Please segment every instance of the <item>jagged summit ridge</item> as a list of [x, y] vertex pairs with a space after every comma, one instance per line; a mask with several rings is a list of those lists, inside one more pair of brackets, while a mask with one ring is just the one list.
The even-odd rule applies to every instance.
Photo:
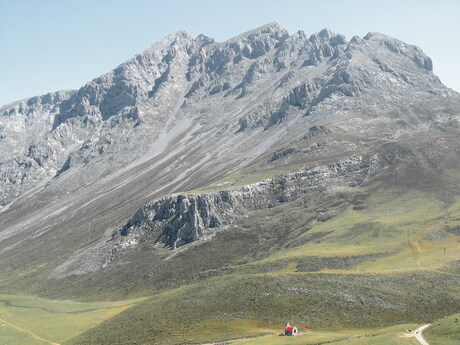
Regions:
[[431, 72], [433, 69], [433, 64], [431, 58], [425, 55], [422, 50], [418, 47], [414, 45], [410, 45], [399, 40], [386, 35], [380, 33], [370, 32], [362, 39], [376, 42], [381, 45], [383, 45], [392, 52], [403, 55], [409, 57], [413, 61], [420, 67], [424, 68]]
[[[62, 97], [47, 97], [51, 103], [47, 107], [31, 98], [2, 108], [0, 128], [0, 145], [3, 154], [0, 169], [3, 203], [7, 203], [37, 182], [56, 179], [73, 167], [87, 166], [94, 170], [94, 177], [110, 174], [130, 162], [163, 152], [172, 138], [187, 132], [187, 125], [197, 127], [191, 133], [213, 136], [219, 127], [228, 144], [236, 140], [235, 134], [251, 136], [252, 140], [266, 141], [260, 131], [274, 130], [277, 126], [296, 126], [295, 121], [308, 121], [307, 127], [329, 121], [335, 113], [337, 125], [352, 131], [360, 131], [359, 126], [350, 128], [347, 123], [364, 112], [377, 119], [371, 133], [388, 120], [379, 109], [387, 109], [404, 99], [409, 101], [431, 95], [453, 95], [432, 72], [432, 62], [420, 49], [384, 35], [374, 33], [347, 41], [344, 36], [325, 29], [308, 36], [301, 31], [291, 34], [275, 21], [220, 43], [203, 35], [194, 36], [182, 31], [170, 35], [109, 72], [89, 82], [77, 91], [64, 92]], [[398, 107], [398, 111], [405, 116], [402, 132], [417, 128], [419, 120], [412, 111]], [[109, 157], [115, 157], [112, 167], [94, 168], [91, 162], [101, 161], [102, 166]], [[257, 151], [248, 150], [242, 157], [252, 159], [258, 155]], [[303, 120], [296, 120], [299, 116], [309, 117]], [[34, 117], [20, 113], [38, 114]], [[214, 149], [219, 152], [219, 144]]]
[[280, 38], [284, 36], [289, 35], [288, 31], [280, 24], [278, 22], [274, 21], [261, 26], [251, 30], [245, 32], [227, 40], [226, 42], [232, 42], [240, 40], [248, 39], [259, 36], [265, 34], [271, 35], [271, 36]]

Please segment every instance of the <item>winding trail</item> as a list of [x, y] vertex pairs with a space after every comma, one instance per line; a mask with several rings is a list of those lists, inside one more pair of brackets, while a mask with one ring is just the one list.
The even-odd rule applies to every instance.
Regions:
[[431, 324], [427, 324], [420, 327], [416, 330], [414, 332], [413, 336], [415, 336], [418, 341], [423, 345], [430, 345], [425, 339], [423, 336], [423, 331], [430, 326], [431, 326]]
[[60, 344], [49, 341], [39, 336], [32, 332], [22, 328], [16, 325], [6, 321], [7, 320], [0, 319], [0, 323], [8, 326], [24, 334], [26, 334], [35, 340], [41, 343], [48, 345], [60, 345]]

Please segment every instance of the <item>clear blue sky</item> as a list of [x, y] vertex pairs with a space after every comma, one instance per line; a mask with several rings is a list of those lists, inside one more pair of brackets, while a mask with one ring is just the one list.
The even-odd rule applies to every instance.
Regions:
[[460, 92], [460, 70], [458, 63], [460, 56], [460, 0], [454, 0], [340, 0], [184, 0], [0, 0], [0, 105], [27, 97], [65, 89], [77, 89], [88, 81], [106, 72], [171, 33], [182, 29], [194, 35], [202, 33], [221, 42], [238, 34], [272, 21], [277, 21], [291, 33], [302, 30], [308, 35], [327, 27], [335, 32], [343, 34], [349, 39], [354, 35], [362, 36], [371, 31], [384, 33], [420, 47], [434, 60], [434, 71], [447, 86]]

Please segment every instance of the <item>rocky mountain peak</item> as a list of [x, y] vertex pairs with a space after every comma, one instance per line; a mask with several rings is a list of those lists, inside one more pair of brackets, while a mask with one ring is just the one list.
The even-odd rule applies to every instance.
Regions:
[[168, 47], [173, 45], [177, 45], [184, 42], [188, 42], [195, 39], [195, 37], [184, 30], [180, 30], [178, 31], [173, 33], [166, 36], [156, 43], [150, 48], [147, 50], [158, 50], [159, 47]]
[[[363, 113], [385, 122], [386, 117], [378, 109], [385, 109], [402, 98], [417, 99], [426, 95], [451, 95], [433, 73], [431, 60], [419, 48], [378, 33], [370, 33], [363, 38], [355, 37], [350, 41], [326, 28], [310, 36], [301, 31], [291, 35], [278, 23], [272, 22], [220, 43], [204, 35], [193, 36], [184, 31], [179, 31], [166, 37], [109, 72], [88, 82], [77, 91], [52, 94], [33, 98], [2, 107], [3, 118], [0, 123], [0, 142], [2, 150], [0, 172], [4, 176], [2, 200], [11, 200], [32, 181], [62, 173], [79, 164], [85, 165], [111, 154], [122, 156], [121, 165], [135, 160], [151, 150], [161, 152], [170, 138], [163, 131], [176, 126], [184, 131], [187, 123], [197, 127], [191, 136], [210, 135], [215, 140], [214, 131], [221, 127], [221, 136], [228, 138], [214, 148], [241, 135], [264, 137], [258, 131], [279, 130], [301, 115], [310, 127], [333, 117], [350, 131], [356, 131], [342, 122]], [[406, 120], [413, 127], [420, 123], [416, 117]], [[95, 177], [101, 171], [117, 169], [113, 166], [94, 172]], [[258, 150], [246, 153], [254, 159]], [[21, 114], [36, 114], [26, 120]], [[267, 141], [276, 146], [276, 139], [271, 138]], [[351, 101], [358, 102], [352, 106], [344, 105]], [[38, 177], [36, 168], [43, 174]]]
[[377, 44], [378, 45], [382, 46], [394, 53], [400, 54], [409, 58], [418, 66], [431, 72], [433, 69], [433, 64], [431, 58], [424, 54], [422, 50], [417, 46], [408, 44], [399, 40], [386, 35], [379, 33], [371, 32], [364, 36], [363, 40], [373, 43], [375, 48]]
[[289, 37], [289, 32], [276, 22], [272, 22], [234, 37], [224, 42], [224, 46], [228, 47], [238, 54], [250, 59], [256, 59], [277, 47], [286, 39]]
[[252, 30], [245, 32], [230, 39], [225, 42], [233, 42], [243, 40], [250, 40], [263, 35], [267, 35], [272, 38], [279, 39], [289, 36], [288, 32], [283, 26], [276, 22], [273, 22], [266, 24]]
[[325, 39], [329, 39], [335, 35], [332, 31], [327, 28], [323, 28], [318, 34], [318, 36]]
[[331, 45], [345, 44], [346, 40], [345, 36], [338, 34], [336, 34], [330, 30], [326, 28], [325, 28], [320, 31], [313, 34], [309, 37], [309, 41], [312, 43], [320, 43], [327, 42], [333, 44]]

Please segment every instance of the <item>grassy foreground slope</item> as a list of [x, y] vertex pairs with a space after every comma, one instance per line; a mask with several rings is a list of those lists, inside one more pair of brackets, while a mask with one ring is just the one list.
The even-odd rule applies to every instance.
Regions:
[[460, 343], [460, 314], [455, 314], [435, 322], [424, 332], [424, 336], [431, 345], [455, 345]]
[[[432, 316], [441, 317], [443, 312], [458, 310], [460, 303], [448, 291], [454, 289], [457, 282], [444, 280], [440, 275], [355, 275], [307, 274], [291, 274], [234, 276], [214, 278], [204, 283], [173, 290], [159, 295], [118, 315], [71, 342], [75, 344], [173, 344], [196, 343], [251, 336], [274, 324], [281, 326], [288, 320], [303, 328], [307, 326], [315, 328], [322, 327], [369, 327], [411, 322], [427, 322]], [[257, 321], [253, 328], [243, 327], [248, 321]], [[434, 286], [436, 291], [429, 292]]]
[[[412, 189], [389, 189], [385, 190], [353, 192], [339, 191], [324, 196], [312, 195], [302, 200], [273, 209], [255, 212], [237, 222], [231, 230], [223, 232], [210, 241], [198, 245], [200, 250], [184, 250], [169, 260], [170, 277], [162, 275], [162, 284], [170, 284], [167, 290], [161, 289], [150, 298], [71, 340], [65, 344], [193, 344], [269, 334], [289, 320], [300, 327], [325, 328], [371, 328], [411, 323], [427, 323], [458, 311], [460, 307], [460, 274], [457, 263], [459, 254], [460, 200], [442, 201], [433, 193]], [[381, 334], [373, 344], [398, 342], [387, 335]], [[177, 272], [182, 272], [190, 283], [175, 287], [178, 282]], [[399, 343], [411, 344], [411, 339], [403, 339]], [[156, 280], [151, 279], [151, 288], [158, 286]], [[241, 238], [250, 244], [241, 245]]]
[[307, 345], [332, 343], [340, 345], [343, 345], [351, 343], [361, 345], [419, 345], [418, 341], [414, 338], [408, 338], [403, 336], [407, 334], [406, 329], [412, 329], [419, 326], [413, 324], [406, 324], [391, 327], [372, 329], [344, 329], [332, 330], [322, 329], [302, 334], [296, 337], [281, 337], [276, 334], [257, 338], [238, 341], [233, 344], [238, 345], [264, 345], [268, 344], [273, 345]]
[[0, 344], [5, 345], [29, 345], [41, 344], [48, 345], [63, 342], [87, 330], [125, 310], [139, 301], [98, 302], [94, 303], [86, 303], [66, 301], [56, 301], [28, 296], [10, 295], [0, 295]]

